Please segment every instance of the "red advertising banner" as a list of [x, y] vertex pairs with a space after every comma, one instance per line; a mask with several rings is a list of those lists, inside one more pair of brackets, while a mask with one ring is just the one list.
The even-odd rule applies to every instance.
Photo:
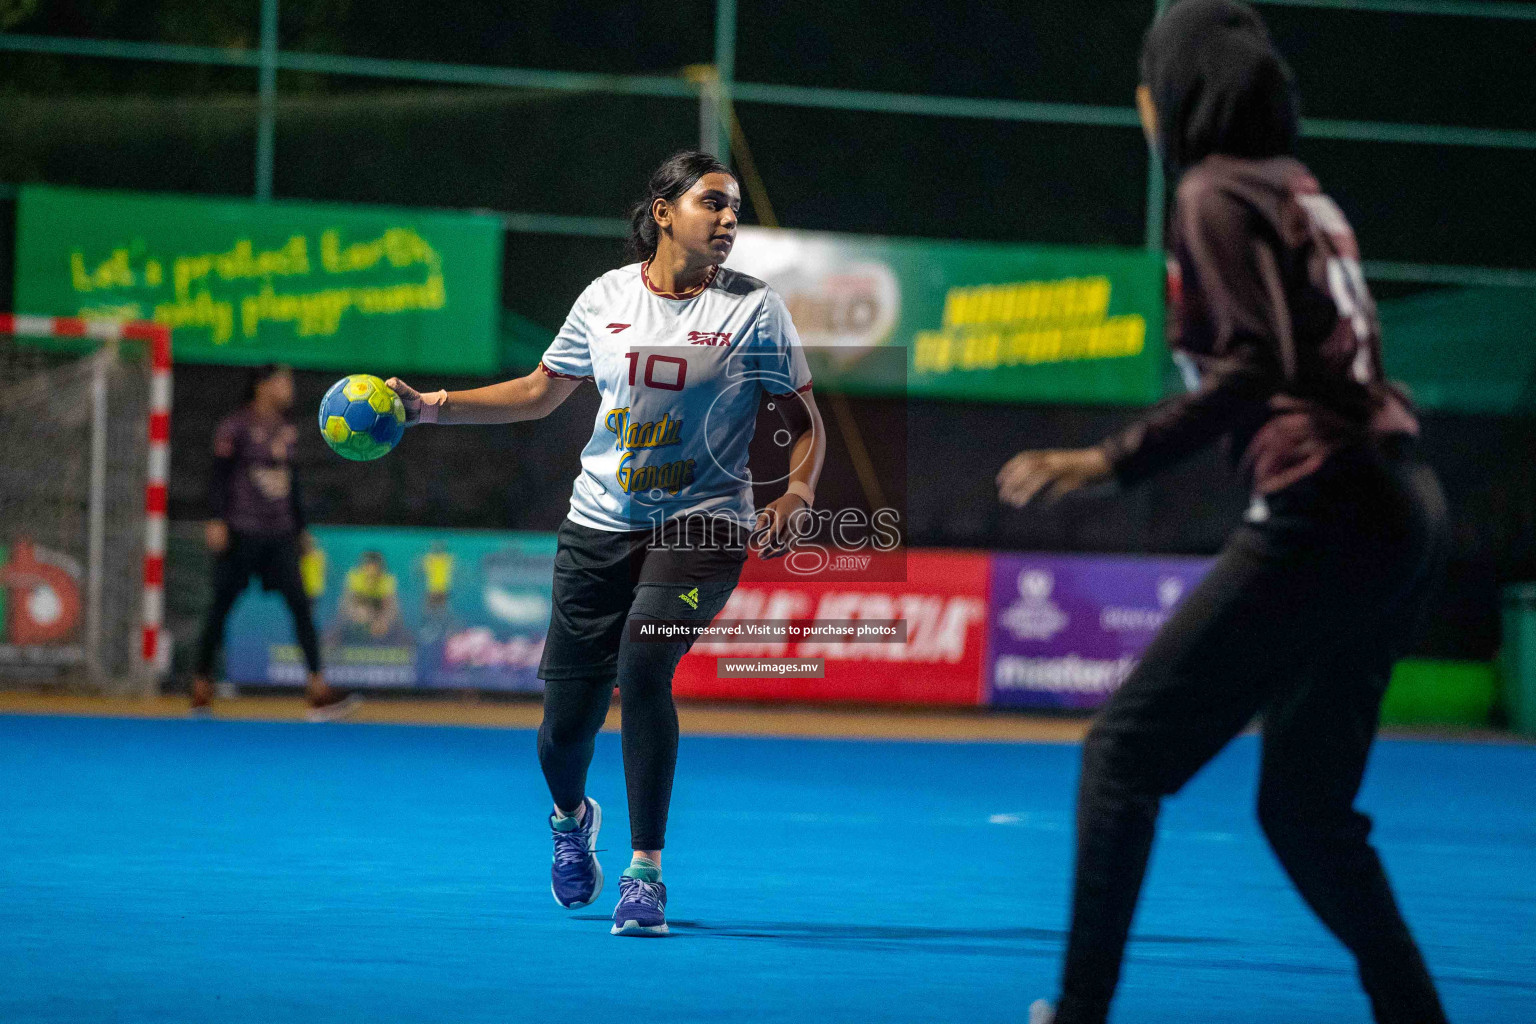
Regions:
[[[886, 703], [925, 705], [976, 705], [982, 702], [990, 559], [984, 554], [916, 549], [905, 553], [907, 577], [904, 582], [847, 581], [813, 582], [786, 577], [774, 564], [749, 559], [741, 582], [716, 621], [749, 620], [905, 622], [907, 639], [902, 643], [869, 643], [824, 638], [696, 644], [675, 674], [674, 691], [677, 697], [763, 701]], [[826, 664], [823, 678], [718, 678], [717, 659], [724, 658], [822, 658]]]

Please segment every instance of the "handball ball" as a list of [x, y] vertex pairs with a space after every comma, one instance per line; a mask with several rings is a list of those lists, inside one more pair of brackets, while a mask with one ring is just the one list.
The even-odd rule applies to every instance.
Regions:
[[379, 378], [368, 374], [353, 374], [338, 380], [326, 393], [320, 404], [318, 420], [321, 433], [331, 448], [347, 459], [361, 461], [376, 459], [389, 452], [403, 437], [406, 417], [404, 406], [396, 393]]

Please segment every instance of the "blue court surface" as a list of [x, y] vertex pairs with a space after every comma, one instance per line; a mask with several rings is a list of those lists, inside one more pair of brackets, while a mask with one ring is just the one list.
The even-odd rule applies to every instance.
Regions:
[[[1076, 747], [684, 737], [666, 861], [674, 935], [666, 940], [618, 939], [606, 930], [629, 840], [617, 736], [601, 736], [590, 791], [604, 803], [607, 889], [591, 909], [563, 912], [548, 895], [547, 803], [530, 732], [447, 728], [12, 717], [0, 717], [0, 1021], [384, 1022], [399, 1021], [1020, 1022], [1031, 999], [1052, 993], [1064, 938]], [[1244, 737], [1167, 807], [1116, 1015], [1118, 1022], [1362, 1022], [1369, 1016], [1345, 954], [1304, 909], [1264, 846], [1251, 812], [1257, 745]], [[1362, 802], [1455, 1022], [1536, 1021], [1536, 747], [1390, 740], [1378, 746]]]

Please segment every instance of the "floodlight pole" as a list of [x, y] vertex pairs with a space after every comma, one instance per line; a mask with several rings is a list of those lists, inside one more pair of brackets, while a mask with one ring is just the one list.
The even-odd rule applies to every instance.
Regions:
[[728, 161], [728, 152], [723, 155], [720, 150], [723, 141], [728, 144], [729, 136], [722, 133], [722, 125], [727, 123], [720, 104], [720, 92], [717, 71], [713, 64], [689, 65], [683, 69], [683, 76], [698, 90], [699, 110], [698, 150]]
[[[1148, 172], [1146, 185], [1145, 236], [1145, 247], [1149, 252], [1160, 253], [1164, 247], [1164, 218], [1166, 198], [1165, 194], [1166, 184], [1162, 164], [1155, 145], [1148, 139]], [[1170, 0], [1155, 0], [1155, 17], [1161, 16]]]
[[259, 79], [259, 101], [255, 175], [255, 195], [258, 201], [269, 201], [272, 195], [275, 154], [275, 114], [279, 0], [262, 0], [260, 18]]
[[699, 100], [700, 104], [699, 117], [699, 149], [720, 158], [721, 139], [719, 130], [721, 121], [717, 82], [712, 74], [699, 80]]
[[[701, 103], [704, 107], [713, 106], [715, 110], [713, 121], [713, 146], [704, 146], [725, 164], [730, 164], [730, 121], [732, 113], [732, 94], [735, 77], [737, 18], [737, 0], [717, 0], [716, 4], [713, 96], [708, 86], [701, 90]], [[708, 115], [701, 108], [701, 117]]]

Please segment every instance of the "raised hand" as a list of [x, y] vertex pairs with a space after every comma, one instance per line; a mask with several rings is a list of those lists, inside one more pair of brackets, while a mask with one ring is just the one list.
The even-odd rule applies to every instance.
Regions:
[[997, 476], [1000, 500], [1015, 507], [1022, 507], [1038, 496], [1048, 501], [1070, 492], [1106, 479], [1112, 471], [1106, 455], [1098, 448], [1020, 452], [1007, 462]]

